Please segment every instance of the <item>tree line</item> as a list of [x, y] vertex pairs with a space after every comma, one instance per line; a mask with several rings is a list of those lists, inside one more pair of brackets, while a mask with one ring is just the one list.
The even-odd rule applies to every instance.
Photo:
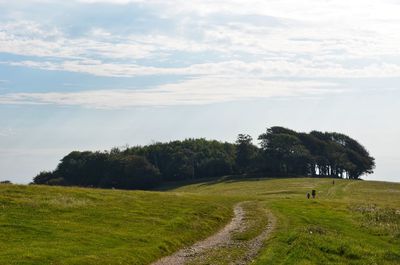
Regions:
[[246, 134], [239, 134], [235, 143], [222, 142], [214, 140], [198, 139], [191, 139], [124, 148], [114, 148], [109, 151], [85, 152], [74, 151], [62, 158], [56, 169], [50, 172], [41, 172], [34, 178], [33, 183], [38, 184], [130, 189], [151, 189], [165, 182], [207, 178], [216, 178], [228, 175], [253, 175], [269, 177], [292, 177], [296, 176], [327, 177], [358, 179], [364, 174], [372, 174], [375, 167], [374, 159], [362, 145], [345, 134], [314, 131], [308, 133], [298, 132], [282, 127], [275, 126], [268, 129], [258, 137], [259, 145], [255, 145], [251, 136]]

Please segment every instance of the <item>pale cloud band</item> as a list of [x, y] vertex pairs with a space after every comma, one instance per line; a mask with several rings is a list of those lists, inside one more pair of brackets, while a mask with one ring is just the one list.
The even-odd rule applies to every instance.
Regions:
[[60, 62], [42, 61], [44, 62], [31, 61], [9, 62], [0, 62], [0, 64], [4, 64], [14, 66], [20, 66], [53, 71], [64, 71], [89, 74], [97, 76], [114, 77], [130, 77], [156, 75], [168, 75], [209, 76], [222, 75], [227, 76], [249, 78], [274, 78], [272, 77], [294, 78], [379, 78], [400, 77], [400, 65], [392, 63], [384, 63], [367, 65], [361, 68], [346, 68], [341, 65], [324, 61], [313, 61], [300, 59], [292, 62], [283, 60], [245, 62], [236, 60], [212, 63], [195, 64], [185, 67], [159, 67], [143, 66], [136, 64], [122, 64], [104, 63], [94, 60], [86, 60], [82, 61], [74, 60]]
[[154, 89], [138, 90], [103, 90], [72, 92], [27, 93], [13, 93], [0, 95], [0, 104], [48, 104], [77, 106], [106, 109], [125, 108], [141, 106], [161, 106], [184, 105], [200, 105], [233, 101], [240, 100], [246, 100], [277, 97], [310, 96], [316, 96], [326, 93], [334, 93], [342, 91], [333, 84], [327, 83], [308, 81], [293, 82], [285, 81], [268, 81], [256, 79], [238, 79], [232, 78], [214, 77], [212, 78], [191, 79], [180, 83], [163, 85]]
[[[142, 34], [138, 33], [123, 35], [101, 28], [95, 27], [81, 36], [74, 37], [68, 36], [56, 24], [49, 26], [39, 22], [28, 20], [9, 21], [0, 23], [0, 52], [26, 56], [38, 57], [36, 61], [5, 61], [5, 63], [42, 69], [79, 72], [103, 76], [129, 76], [176, 73], [189, 75], [199, 67], [199, 62], [185, 62], [189, 67], [162, 67], [162, 62], [172, 60], [179, 54], [199, 54], [198, 58], [207, 58], [207, 66], [214, 68], [230, 66], [250, 69], [256, 68], [266, 72], [268, 76], [280, 76], [284, 75], [302, 77], [370, 77], [399, 76], [400, 61], [400, 36], [397, 32], [400, 25], [400, 5], [393, 1], [309, 1], [260, 1], [254, 0], [244, 3], [240, 1], [180, 1], [80, 0], [81, 3], [140, 4], [154, 9], [160, 16], [175, 23], [175, 33], [162, 33], [150, 27], [149, 32]], [[259, 23], [252, 16], [261, 16], [278, 19], [279, 24]], [[220, 22], [207, 18], [211, 14], [221, 14], [232, 18]], [[237, 20], [236, 15], [252, 15], [245, 21]], [[140, 64], [143, 59], [154, 63]], [[189, 32], [193, 31], [198, 37], [194, 38]], [[203, 17], [190, 17], [194, 13]]]

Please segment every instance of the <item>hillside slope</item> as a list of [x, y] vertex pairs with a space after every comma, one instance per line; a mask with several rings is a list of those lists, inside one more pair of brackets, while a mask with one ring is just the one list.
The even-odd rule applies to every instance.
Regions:
[[111, 264], [147, 264], [184, 246], [206, 237], [216, 231], [231, 219], [233, 202], [211, 196], [189, 195], [173, 193], [165, 193], [56, 187], [34, 186], [0, 185], [0, 264]]
[[[222, 180], [214, 182], [195, 184], [173, 189], [175, 191], [208, 195], [217, 194], [227, 196], [240, 196], [244, 200], [256, 200], [262, 203], [266, 209], [271, 209], [278, 218], [278, 224], [274, 236], [268, 240], [261, 254], [254, 264], [400, 264], [400, 184], [380, 182], [339, 180], [323, 179], [299, 178], [300, 179], [240, 180]], [[307, 199], [305, 194], [315, 188], [317, 192], [317, 199]]]
[[[271, 211], [277, 219], [275, 229], [265, 243], [253, 264], [400, 264], [400, 184], [379, 182], [338, 180], [333, 184], [331, 179], [300, 178], [296, 179], [223, 179], [171, 188], [163, 192], [151, 192], [32, 186], [0, 185], [0, 264], [148, 264], [215, 233], [231, 219], [233, 206], [240, 202], [246, 202], [243, 206], [246, 212], [245, 220], [248, 227], [236, 235], [234, 239], [239, 243], [233, 247], [216, 249], [203, 260], [196, 260], [194, 264], [228, 264], [232, 259], [239, 260], [246, 253], [240, 248], [241, 242], [247, 242], [261, 233], [268, 221], [264, 212]], [[305, 194], [313, 189], [317, 191], [317, 199], [307, 199]]]

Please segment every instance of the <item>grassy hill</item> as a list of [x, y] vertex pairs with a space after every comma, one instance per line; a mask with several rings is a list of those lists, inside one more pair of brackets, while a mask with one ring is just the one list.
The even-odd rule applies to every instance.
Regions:
[[[300, 179], [225, 179], [176, 187], [160, 192], [147, 192], [32, 186], [0, 185], [0, 264], [146, 264], [209, 235], [218, 230], [231, 218], [233, 205], [240, 201], [256, 202], [258, 207], [270, 209], [278, 219], [277, 228], [254, 264], [400, 264], [400, 184], [380, 182], [337, 180], [332, 185], [332, 179]], [[312, 189], [317, 189], [317, 198], [308, 200], [305, 195]], [[212, 264], [226, 264], [222, 259], [214, 260]]]
[[[400, 184], [366, 181], [335, 180], [335, 185], [332, 184], [332, 179], [319, 179], [301, 178], [299, 179], [243, 180], [228, 180], [190, 185], [175, 189], [174, 191], [205, 194], [219, 194], [227, 196], [242, 196], [241, 200], [257, 200], [263, 203], [265, 207], [271, 209], [278, 218], [277, 230], [264, 249], [255, 264], [400, 264]], [[307, 199], [305, 194], [313, 189], [317, 189], [317, 199]]]
[[41, 264], [146, 264], [183, 246], [194, 242], [216, 231], [232, 217], [231, 209], [234, 202], [212, 196], [189, 195], [178, 193], [163, 193], [132, 191], [33, 186], [0, 185], [0, 264]]

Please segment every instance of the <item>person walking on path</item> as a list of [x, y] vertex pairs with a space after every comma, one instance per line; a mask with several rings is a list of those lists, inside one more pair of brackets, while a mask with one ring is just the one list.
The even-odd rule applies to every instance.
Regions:
[[316, 196], [316, 190], [312, 190], [312, 195], [311, 193], [313, 200]]

